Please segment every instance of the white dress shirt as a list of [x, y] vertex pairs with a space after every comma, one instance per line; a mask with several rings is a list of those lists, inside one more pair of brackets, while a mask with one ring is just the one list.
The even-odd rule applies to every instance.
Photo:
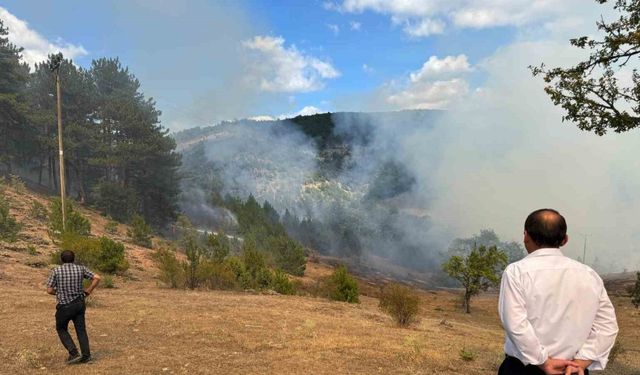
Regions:
[[533, 252], [521, 260], [508, 265], [502, 276], [499, 303], [499, 314], [506, 333], [505, 353], [519, 359], [526, 365], [531, 364], [540, 365], [549, 357], [563, 359], [585, 359], [594, 361], [589, 367], [590, 370], [602, 370], [606, 366], [609, 353], [614, 344], [618, 329], [614, 308], [608, 296], [601, 279], [596, 272], [586, 265], [564, 256], [558, 248], [543, 248]]

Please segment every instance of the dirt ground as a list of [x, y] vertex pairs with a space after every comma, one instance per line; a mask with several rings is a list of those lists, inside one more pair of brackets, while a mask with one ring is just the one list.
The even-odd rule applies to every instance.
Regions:
[[[0, 374], [339, 374], [495, 374], [503, 356], [502, 346], [504, 337], [496, 311], [497, 294], [485, 294], [473, 300], [471, 315], [460, 312], [458, 293], [445, 291], [421, 291], [422, 305], [419, 322], [409, 328], [397, 328], [389, 317], [380, 312], [376, 297], [362, 296], [360, 305], [335, 302], [309, 296], [287, 296], [238, 292], [169, 290], [158, 284], [149, 251], [125, 242], [131, 269], [126, 277], [114, 277], [116, 289], [99, 288], [91, 299], [87, 312], [87, 321], [94, 362], [84, 365], [64, 365], [66, 354], [56, 335], [54, 323], [55, 298], [46, 294], [44, 284], [49, 271], [48, 256], [55, 248], [40, 224], [28, 218], [29, 202], [13, 195], [12, 211], [27, 224], [26, 234], [16, 244], [0, 244]], [[620, 327], [619, 341], [621, 349], [614, 362], [603, 375], [640, 375], [640, 310], [633, 308], [628, 298], [615, 296], [614, 300]], [[312, 285], [332, 271], [331, 266], [310, 262], [301, 285]], [[100, 233], [106, 220], [88, 211], [94, 226], [94, 233]], [[375, 289], [370, 280], [360, 280], [364, 291]], [[461, 358], [462, 349], [474, 359], [466, 361]], [[27, 244], [36, 244], [36, 253], [27, 249]]]

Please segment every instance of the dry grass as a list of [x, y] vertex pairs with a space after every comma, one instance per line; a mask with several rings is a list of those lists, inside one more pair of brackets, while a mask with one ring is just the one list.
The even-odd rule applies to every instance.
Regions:
[[[52, 244], [37, 247], [40, 255], [35, 256], [0, 245], [0, 374], [54, 373], [75, 374], [406, 374], [495, 374], [502, 359], [503, 334], [496, 311], [497, 295], [488, 294], [474, 300], [471, 315], [460, 312], [458, 295], [450, 292], [420, 292], [422, 304], [418, 323], [409, 329], [397, 328], [392, 319], [379, 311], [377, 298], [364, 296], [361, 304], [356, 305], [300, 296], [259, 295], [246, 293], [167, 290], [158, 286], [149, 251], [127, 243], [127, 257], [133, 268], [129, 277], [115, 277], [118, 289], [98, 289], [87, 312], [88, 329], [95, 361], [87, 365], [65, 366], [65, 354], [54, 329], [54, 298], [43, 293], [48, 269], [26, 265], [34, 259], [44, 258], [56, 247]], [[621, 331], [620, 340], [624, 350], [607, 373], [619, 375], [640, 374], [640, 312], [632, 307], [628, 299], [615, 297]], [[331, 273], [333, 268], [322, 264], [309, 263], [306, 277], [297, 279], [305, 287], [312, 288], [319, 279]], [[87, 211], [91, 218], [94, 233], [100, 233], [107, 220]], [[473, 361], [465, 361], [459, 357], [462, 348], [475, 355]], [[361, 287], [374, 293], [377, 288], [368, 281], [361, 281]], [[30, 223], [29, 239], [42, 233]]]

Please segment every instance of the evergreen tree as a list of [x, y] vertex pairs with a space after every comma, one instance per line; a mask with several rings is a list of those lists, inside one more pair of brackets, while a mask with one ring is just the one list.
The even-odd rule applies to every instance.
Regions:
[[25, 155], [33, 141], [34, 135], [26, 125], [26, 117], [27, 109], [24, 98], [24, 89], [28, 77], [29, 69], [27, 65], [21, 61], [21, 55], [22, 49], [9, 42], [7, 37], [8, 30], [0, 19], [0, 163], [4, 165], [7, 173], [11, 173], [13, 164], [16, 160]]

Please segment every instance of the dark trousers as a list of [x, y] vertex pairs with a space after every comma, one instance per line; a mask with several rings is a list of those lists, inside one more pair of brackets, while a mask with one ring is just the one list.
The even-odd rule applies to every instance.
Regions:
[[[545, 375], [544, 371], [534, 365], [529, 365], [525, 366], [519, 359], [507, 355], [499, 369], [498, 375]], [[585, 375], [589, 374], [588, 370], [585, 370]]]
[[86, 306], [83, 298], [80, 298], [68, 304], [61, 305], [57, 305], [55, 317], [56, 319], [56, 329], [60, 340], [69, 353], [69, 354], [74, 355], [78, 353], [77, 347], [68, 331], [68, 326], [70, 321], [74, 321], [73, 322], [81, 350], [82, 356], [90, 356], [90, 350], [88, 337], [85, 324], [85, 314]]

